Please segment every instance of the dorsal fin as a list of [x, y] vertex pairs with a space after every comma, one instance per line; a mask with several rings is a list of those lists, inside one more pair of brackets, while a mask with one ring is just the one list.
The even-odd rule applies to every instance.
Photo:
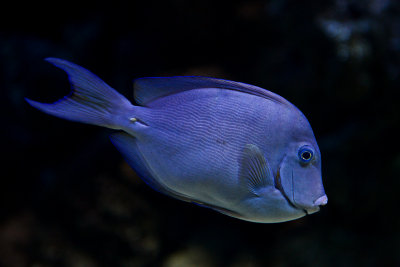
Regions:
[[243, 83], [220, 79], [197, 76], [175, 76], [173, 77], [157, 77], [139, 78], [134, 81], [134, 96], [137, 103], [141, 105], [145, 105], [150, 102], [158, 98], [189, 90], [207, 88], [216, 88], [233, 90], [254, 95], [284, 104], [288, 103], [285, 99], [265, 89], [255, 86]]

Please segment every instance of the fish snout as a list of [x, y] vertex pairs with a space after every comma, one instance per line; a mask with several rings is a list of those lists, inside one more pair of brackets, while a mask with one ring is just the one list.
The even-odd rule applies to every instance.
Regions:
[[320, 210], [320, 206], [326, 205], [328, 201], [328, 199], [326, 195], [323, 195], [313, 202], [313, 206], [311, 207], [307, 207], [305, 210], [308, 215], [319, 211]]
[[322, 196], [318, 198], [318, 199], [314, 201], [314, 205], [317, 206], [323, 206], [327, 204], [328, 200], [327, 196], [325, 195]]

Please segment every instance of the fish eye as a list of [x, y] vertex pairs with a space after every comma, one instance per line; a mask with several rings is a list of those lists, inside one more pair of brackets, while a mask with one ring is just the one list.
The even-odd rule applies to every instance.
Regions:
[[306, 163], [310, 162], [312, 159], [314, 154], [312, 150], [310, 148], [306, 147], [301, 147], [298, 153], [298, 155], [299, 159], [303, 162]]

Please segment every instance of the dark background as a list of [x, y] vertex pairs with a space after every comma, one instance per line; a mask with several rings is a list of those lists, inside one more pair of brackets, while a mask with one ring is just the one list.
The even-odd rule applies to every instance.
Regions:
[[[350, 0], [322, 1], [275, 0], [271, 1], [195, 1], [170, 0], [166, 1], [136, 1], [96, 3], [83, 2], [17, 3], [12, 6], [2, 5], [0, 33], [0, 69], [2, 144], [2, 173], [0, 181], [0, 266], [317, 266], [400, 266], [399, 194], [400, 178], [400, 155], [399, 144], [400, 2], [393, 0], [354, 1]], [[323, 158], [323, 179], [329, 202], [320, 212], [291, 222], [276, 224], [254, 224], [224, 216], [213, 211], [169, 198], [150, 189], [130, 169], [108, 139], [109, 130], [59, 119], [34, 110], [24, 101], [24, 97], [49, 103], [69, 93], [69, 86], [66, 74], [42, 60], [49, 56], [66, 59], [88, 68], [132, 101], [132, 79], [145, 76], [186, 75], [200, 75], [224, 78], [254, 84], [278, 93], [300, 108], [312, 124]]]

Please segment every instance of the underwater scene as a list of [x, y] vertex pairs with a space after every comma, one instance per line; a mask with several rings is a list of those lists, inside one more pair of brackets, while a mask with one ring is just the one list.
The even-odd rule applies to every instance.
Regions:
[[291, 1], [287, 0], [189, 1], [135, 1], [128, 2], [94, 3], [86, 2], [12, 4], [4, 8], [0, 26], [0, 87], [3, 93], [1, 114], [3, 142], [2, 173], [0, 180], [0, 266], [12, 267], [83, 266], [241, 267], [286, 266], [400, 266], [400, 237], [397, 190], [400, 185], [400, 2], [393, 0], [373, 0]]

